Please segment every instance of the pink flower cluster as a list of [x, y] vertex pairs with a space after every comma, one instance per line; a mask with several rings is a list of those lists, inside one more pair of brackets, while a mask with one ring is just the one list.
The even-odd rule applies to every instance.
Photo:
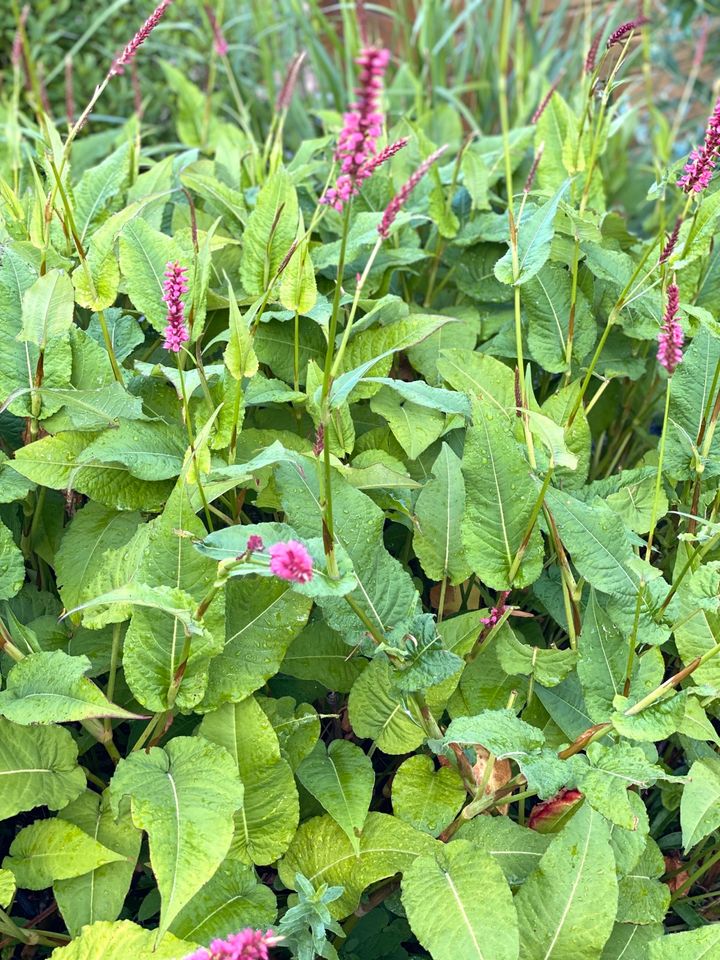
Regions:
[[444, 145], [429, 156], [416, 170], [393, 198], [386, 208], [381, 222], [378, 227], [378, 232], [382, 238], [387, 239], [393, 223], [412, 192], [433, 164], [447, 149], [447, 145]]
[[659, 259], [659, 264], [662, 264], [666, 262], [674, 251], [679, 236], [679, 232], [683, 222], [682, 216], [678, 216], [673, 229], [662, 249]]
[[485, 627], [494, 627], [500, 620], [506, 609], [506, 601], [509, 595], [510, 591], [503, 591], [498, 597], [497, 605], [491, 609], [489, 616], [481, 619], [481, 621]]
[[128, 65], [135, 55], [139, 47], [156, 27], [171, 4], [173, 0], [162, 0], [118, 57], [112, 63], [108, 76], [121, 75], [124, 71], [124, 67]]
[[622, 24], [611, 34], [607, 42], [607, 48], [609, 49], [622, 40], [633, 31], [649, 23], [649, 19], [644, 16], [640, 17]]
[[187, 270], [176, 261], [170, 261], [166, 266], [163, 288], [163, 300], [167, 305], [167, 325], [164, 331], [165, 340], [164, 349], [177, 353], [181, 350], [182, 344], [190, 339], [185, 320], [182, 296], [189, 290], [185, 274]]
[[712, 113], [708, 121], [703, 146], [693, 150], [687, 163], [684, 168], [684, 175], [676, 182], [686, 193], [694, 192], [698, 193], [702, 191], [708, 186], [714, 170], [717, 156], [720, 149], [720, 96], [716, 102]]
[[312, 559], [306, 548], [299, 542], [291, 540], [286, 542], [277, 543], [271, 546], [268, 551], [270, 558], [270, 569], [273, 574], [281, 579], [299, 583], [307, 583], [312, 579], [313, 575]]
[[338, 140], [335, 156], [341, 167], [341, 173], [334, 188], [328, 188], [321, 201], [341, 212], [345, 203], [358, 192], [359, 184], [370, 175], [364, 167], [375, 154], [376, 142], [382, 131], [384, 117], [381, 110], [380, 99], [384, 74], [390, 57], [389, 50], [370, 46], [361, 51], [357, 61], [361, 69], [356, 101], [344, 116], [344, 124]]
[[247, 928], [237, 933], [229, 935], [226, 940], [214, 939], [208, 948], [202, 947], [185, 957], [184, 960], [269, 960], [269, 948], [280, 942], [281, 938], [277, 937], [271, 930], [263, 931]]
[[671, 376], [682, 359], [683, 332], [677, 316], [679, 308], [679, 292], [677, 284], [673, 283], [668, 286], [667, 293], [667, 305], [658, 339], [657, 360], [667, 371]]

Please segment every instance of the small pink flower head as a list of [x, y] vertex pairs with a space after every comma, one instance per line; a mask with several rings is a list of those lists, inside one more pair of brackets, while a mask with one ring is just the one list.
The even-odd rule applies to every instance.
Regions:
[[275, 936], [271, 930], [263, 931], [247, 928], [237, 933], [229, 935], [226, 940], [216, 939], [210, 943], [209, 948], [200, 948], [188, 956], [183, 960], [269, 960], [269, 948], [279, 943], [282, 938]]
[[644, 16], [640, 17], [622, 24], [611, 34], [607, 42], [607, 48], [609, 49], [621, 41], [633, 31], [649, 23], [649, 19]]
[[248, 538], [246, 549], [248, 553], [258, 551], [262, 551], [264, 547], [263, 541], [261, 536], [254, 534]]
[[364, 168], [369, 160], [375, 155], [377, 138], [381, 135], [384, 119], [380, 103], [384, 75], [391, 55], [387, 49], [369, 46], [362, 49], [356, 62], [362, 68], [356, 93], [357, 99], [346, 114], [335, 152], [335, 159], [340, 164], [341, 172], [334, 188], [329, 188], [320, 201], [341, 211], [348, 200], [357, 193], [360, 183], [370, 175]]
[[677, 185], [687, 193], [695, 192], [700, 193], [709, 185], [715, 166], [717, 156], [720, 149], [720, 96], [715, 104], [713, 111], [708, 121], [703, 146], [693, 150], [684, 169], [684, 175], [677, 181]]
[[447, 145], [444, 145], [429, 156], [416, 170], [393, 198], [386, 208], [378, 228], [378, 232], [383, 239], [387, 239], [393, 223], [412, 192], [433, 164], [447, 150]]
[[270, 562], [270, 569], [273, 574], [281, 579], [299, 583], [307, 583], [312, 579], [313, 575], [312, 559], [306, 548], [299, 542], [292, 540], [285, 542], [276, 543], [269, 548]]
[[668, 286], [667, 293], [667, 305], [658, 339], [657, 360], [667, 371], [671, 377], [682, 358], [682, 350], [684, 337], [682, 329], [677, 316], [679, 308], [679, 292], [677, 284], [673, 283]]
[[183, 343], [189, 340], [189, 333], [185, 322], [184, 307], [182, 297], [188, 290], [185, 274], [188, 270], [175, 260], [167, 263], [165, 274], [163, 299], [167, 306], [167, 324], [164, 331], [165, 339], [164, 348], [175, 353], [179, 352]]
[[497, 605], [491, 609], [489, 616], [481, 619], [481, 621], [485, 627], [494, 627], [502, 617], [506, 609], [506, 601], [509, 595], [510, 591], [503, 591], [498, 597]]
[[173, 0], [161, 0], [157, 7], [120, 54], [113, 62], [109, 71], [108, 77], [122, 74], [125, 67], [131, 62], [140, 46], [148, 37], [158, 24]]

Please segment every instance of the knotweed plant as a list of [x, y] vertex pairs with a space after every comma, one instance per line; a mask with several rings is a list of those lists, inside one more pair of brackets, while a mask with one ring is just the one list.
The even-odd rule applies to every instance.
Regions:
[[[0, 118], [0, 956], [60, 960], [402, 960], [409, 957], [502, 960], [664, 960], [720, 956], [720, 334], [718, 323], [719, 122], [698, 56], [676, 106], [662, 84], [674, 14], [644, 2], [632, 21], [588, 3], [570, 24], [536, 4], [415, 4], [416, 23], [377, 5], [137, 3], [78, 40], [60, 93], [37, 36], [39, 8], [13, 11]], [[89, 85], [85, 43], [102, 42], [107, 60]], [[688, 102], [708, 102], [709, 122], [687, 118]], [[711, 26], [688, 19], [682, 27], [713, 44]]]

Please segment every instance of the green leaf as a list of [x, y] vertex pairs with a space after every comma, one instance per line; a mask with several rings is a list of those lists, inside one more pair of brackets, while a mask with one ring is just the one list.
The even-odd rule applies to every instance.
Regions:
[[656, 842], [648, 837], [645, 850], [629, 874], [620, 879], [617, 922], [625, 923], [648, 924], [661, 923], [664, 919], [670, 904], [671, 894], [668, 885], [658, 880], [665, 872], [665, 864], [663, 856]]
[[371, 761], [359, 747], [346, 740], [333, 740], [326, 751], [324, 743], [318, 743], [314, 751], [297, 769], [296, 775], [301, 784], [311, 793], [340, 826], [348, 837], [356, 853], [359, 852], [359, 838], [370, 805], [375, 779]]
[[179, 475], [183, 467], [187, 439], [181, 428], [158, 422], [129, 421], [121, 420], [117, 430], [107, 431], [83, 450], [78, 459], [79, 464], [122, 464], [131, 475], [142, 480], [155, 481], [170, 479]]
[[160, 933], [164, 933], [182, 909], [212, 876], [228, 852], [232, 837], [232, 815], [242, 802], [242, 790], [232, 758], [226, 750], [201, 738], [175, 737], [162, 749], [155, 747], [147, 751], [133, 753], [119, 763], [110, 785], [110, 800], [117, 817], [123, 797], [130, 796], [133, 823], [148, 833], [151, 862], [161, 896]]
[[676, 934], [666, 935], [650, 943], [649, 949], [647, 954], [648, 960], [711, 960], [720, 944], [720, 924], [712, 923], [700, 928]]
[[275, 896], [269, 887], [259, 882], [252, 868], [236, 861], [226, 860], [214, 875], [177, 916], [170, 927], [172, 933], [189, 941], [208, 944], [215, 938], [225, 938], [228, 933], [249, 927], [257, 929], [267, 928], [274, 922], [277, 913]]
[[296, 889], [295, 875], [300, 872], [316, 887], [320, 884], [343, 887], [343, 892], [339, 899], [328, 905], [331, 915], [336, 918], [347, 916], [357, 907], [363, 890], [372, 883], [405, 871], [419, 855], [432, 853], [439, 847], [438, 842], [397, 819], [386, 814], [371, 812], [367, 817], [360, 840], [360, 852], [356, 855], [349, 840], [341, 828], [330, 816], [316, 817], [301, 824], [286, 855], [279, 865], [280, 878], [286, 887]]
[[498, 660], [503, 668], [510, 674], [516, 674], [533, 677], [536, 681], [546, 687], [552, 687], [561, 682], [574, 668], [577, 658], [576, 652], [570, 649], [560, 650], [532, 646], [521, 641], [508, 625], [504, 623], [496, 640]]
[[6, 688], [0, 694], [0, 714], [15, 723], [23, 725], [69, 722], [98, 717], [110, 717], [122, 719], [139, 719], [137, 715], [111, 703], [94, 683], [85, 677], [91, 665], [86, 656], [72, 657], [60, 650], [33, 653], [14, 665], [8, 674]]
[[696, 760], [692, 765], [689, 772], [689, 781], [683, 791], [680, 809], [680, 815], [684, 848], [688, 851], [720, 826], [720, 760], [713, 757]]
[[443, 766], [436, 770], [432, 758], [426, 755], [411, 756], [401, 764], [392, 781], [392, 802], [394, 814], [418, 830], [436, 837], [448, 826], [460, 809], [466, 797], [466, 791], [461, 778], [453, 767]]
[[604, 722], [612, 710], [615, 696], [622, 693], [628, 656], [628, 642], [601, 605], [597, 593], [592, 589], [585, 611], [579, 643], [579, 655], [577, 674], [582, 686], [586, 708], [593, 722]]
[[167, 306], [163, 301], [164, 272], [169, 261], [178, 261], [187, 267], [189, 260], [174, 239], [156, 230], [141, 218], [136, 217], [124, 226], [119, 242], [120, 266], [130, 300], [139, 312], [143, 314], [156, 331], [162, 332], [167, 322]]
[[54, 269], [39, 277], [24, 293], [22, 303], [22, 327], [19, 339], [36, 344], [43, 351], [50, 339], [67, 335], [73, 322], [74, 297], [73, 288], [69, 276], [62, 270]]
[[140, 514], [113, 510], [90, 501], [75, 516], [64, 532], [60, 547], [55, 556], [55, 568], [59, 591], [66, 609], [71, 609], [79, 605], [85, 597], [88, 585], [98, 565], [103, 562], [103, 556], [106, 551], [123, 547], [130, 541], [140, 522]]
[[387, 661], [378, 658], [373, 660], [355, 682], [350, 693], [348, 704], [350, 724], [358, 737], [372, 739], [379, 749], [388, 754], [402, 754], [414, 751], [423, 741], [425, 736], [418, 710], [393, 690], [390, 667]]
[[677, 731], [683, 722], [685, 711], [685, 695], [681, 693], [653, 703], [638, 713], [629, 715], [625, 712], [631, 705], [627, 698], [620, 696], [616, 698], [617, 711], [611, 717], [614, 728], [623, 736], [633, 740], [644, 741], [656, 741], [665, 739]]
[[461, 528], [465, 510], [465, 486], [461, 470], [461, 461], [444, 442], [432, 468], [433, 479], [426, 483], [418, 496], [415, 506], [415, 529], [413, 539], [413, 547], [427, 577], [437, 581], [447, 578], [451, 584], [461, 583], [468, 578], [470, 571], [458, 532]]
[[418, 458], [444, 431], [446, 423], [445, 417], [437, 411], [403, 399], [401, 395], [383, 385], [371, 400], [371, 410], [386, 420], [393, 434], [411, 461]]
[[8, 600], [15, 596], [21, 588], [25, 579], [25, 568], [23, 555], [15, 542], [11, 531], [0, 521], [0, 600]]
[[273, 280], [281, 263], [296, 238], [299, 226], [298, 220], [299, 212], [296, 192], [289, 174], [282, 167], [268, 178], [257, 196], [256, 205], [249, 218], [243, 235], [242, 254], [240, 273], [243, 287], [250, 297], [262, 296]]
[[16, 884], [14, 875], [11, 870], [0, 869], [0, 907], [8, 907], [14, 896], [16, 888]]
[[545, 738], [541, 731], [517, 717], [512, 710], [505, 708], [498, 710], [486, 710], [473, 717], [458, 717], [452, 720], [441, 741], [431, 741], [432, 748], [453, 743], [464, 745], [481, 744], [499, 759], [512, 758], [539, 748], [544, 744]]
[[61, 727], [29, 728], [14, 724], [0, 717], [0, 815], [0, 821], [12, 817], [16, 814], [43, 805], [55, 811], [75, 799], [85, 789], [85, 774], [77, 763], [77, 747], [69, 731]]
[[314, 707], [308, 703], [298, 703], [290, 696], [271, 698], [258, 696], [256, 699], [262, 710], [270, 721], [277, 736], [283, 758], [287, 760], [294, 772], [312, 752], [320, 737], [320, 719]]
[[537, 868], [541, 859], [553, 837], [519, 825], [505, 816], [478, 816], [462, 824], [456, 835], [457, 839], [469, 840], [475, 849], [492, 856], [500, 866], [508, 882], [514, 885], [524, 882]]
[[[713, 403], [714, 377], [717, 365], [720, 361], [720, 339], [709, 332], [705, 327], [701, 327], [684, 354], [682, 363], [673, 377], [665, 452], [665, 469], [672, 478], [685, 479], [695, 476], [695, 459], [698, 454], [698, 439], [704, 418], [711, 409]], [[720, 435], [715, 431], [705, 463], [705, 475], [717, 475], [720, 452]]]
[[204, 717], [200, 729], [202, 736], [226, 749], [230, 754], [243, 785], [244, 794], [242, 806], [235, 815], [235, 832], [229, 856], [245, 863], [269, 864], [278, 859], [287, 849], [296, 830], [299, 818], [299, 803], [291, 766], [281, 755], [279, 742], [270, 720], [252, 696], [239, 703], [226, 705]]
[[324, 685], [327, 689], [343, 693], [348, 692], [367, 664], [365, 658], [353, 656], [344, 640], [323, 621], [312, 620], [291, 643], [279, 668], [282, 673], [304, 680], [311, 680]]
[[113, 922], [99, 921], [83, 929], [79, 936], [66, 946], [56, 948], [51, 955], [51, 960], [124, 960], [178, 960], [194, 949], [195, 944], [179, 940], [171, 934], [166, 934], [158, 940], [157, 931], [144, 929], [128, 920]]
[[[522, 292], [522, 302], [527, 322], [528, 346], [533, 358], [548, 372], [561, 373], [568, 369], [567, 347], [569, 334], [569, 322], [572, 297], [572, 284], [570, 272], [560, 264], [550, 262], [545, 264], [541, 272], [526, 284]], [[596, 336], [596, 327], [589, 302], [581, 290], [577, 290], [574, 314], [574, 333], [571, 359], [581, 361], [593, 347]]]
[[279, 670], [290, 644], [305, 626], [312, 603], [310, 599], [299, 594], [286, 583], [278, 579], [234, 578], [226, 586], [226, 622], [224, 644], [221, 651], [210, 661], [208, 669], [208, 686], [202, 706], [212, 708], [228, 701], [239, 702], [258, 689]]
[[533, 527], [522, 561], [511, 585], [509, 575], [516, 554], [528, 532], [530, 520], [538, 495], [529, 467], [512, 434], [510, 421], [484, 401], [474, 401], [473, 406], [473, 425], [467, 431], [463, 463], [467, 500], [466, 521], [461, 532], [468, 561], [476, 575], [491, 588], [500, 590], [528, 585], [538, 578], [541, 572], [543, 546], [541, 533], [537, 524]]
[[[229, 319], [229, 335], [228, 344], [223, 357], [225, 363], [234, 379], [239, 380], [245, 377], [253, 377], [258, 371], [259, 363], [253, 347], [253, 339], [248, 324], [248, 320], [241, 316], [236, 297], [232, 286], [228, 285]], [[252, 306], [245, 317], [253, 312]]]
[[402, 884], [402, 901], [411, 927], [420, 942], [436, 960], [454, 960], [458, 957], [482, 960], [516, 960], [520, 954], [517, 917], [510, 888], [499, 866], [490, 856], [477, 853], [468, 841], [459, 840], [434, 854], [419, 856], [405, 872]]
[[74, 190], [74, 214], [75, 226], [81, 243], [85, 243], [85, 238], [106, 214], [108, 207], [113, 206], [126, 182], [130, 174], [129, 166], [131, 151], [130, 143], [126, 142], [100, 163], [86, 170]]
[[548, 260], [554, 234], [553, 222], [561, 199], [571, 182], [567, 180], [558, 189], [552, 198], [538, 208], [534, 214], [518, 226], [517, 255], [517, 271], [514, 267], [511, 249], [496, 263], [494, 272], [497, 279], [506, 284], [520, 285], [525, 283], [535, 276]]
[[597, 957], [611, 934], [617, 909], [618, 891], [614, 858], [609, 845], [609, 829], [603, 818], [584, 803], [552, 841], [535, 872], [525, 881], [515, 898], [519, 922], [522, 960], [577, 960], [581, 957]]
[[21, 830], [10, 845], [9, 855], [3, 860], [3, 867], [12, 870], [19, 887], [32, 890], [41, 890], [49, 886], [55, 881], [79, 876], [111, 862], [121, 861], [124, 856], [106, 847], [74, 824], [59, 818], [40, 820]]
[[61, 913], [72, 936], [77, 936], [83, 926], [102, 920], [115, 920], [120, 914], [131, 883], [140, 849], [141, 834], [133, 825], [127, 810], [123, 810], [116, 823], [106, 791], [102, 796], [88, 790], [60, 812], [59, 817], [74, 824], [105, 847], [121, 856], [121, 860], [105, 864], [78, 877], [55, 881], [53, 891]]
[[504, 414], [509, 417], [514, 416], [516, 405], [513, 374], [511, 369], [499, 360], [487, 354], [458, 349], [444, 350], [436, 365], [444, 380], [456, 390], [465, 392], [471, 397], [484, 401], [493, 412]]
[[612, 933], [605, 945], [600, 960], [648, 960], [647, 948], [650, 943], [662, 934], [662, 924], [656, 924], [640, 925], [628, 923], [616, 923]]

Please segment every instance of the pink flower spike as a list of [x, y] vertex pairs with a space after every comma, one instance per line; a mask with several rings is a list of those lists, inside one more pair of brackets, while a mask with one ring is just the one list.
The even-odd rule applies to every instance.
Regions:
[[212, 7], [209, 3], [205, 3], [204, 8], [213, 33], [214, 43], [214, 49], [217, 55], [222, 57], [227, 53], [229, 48], [221, 27], [219, 23]]
[[720, 96], [716, 102], [712, 113], [708, 121], [703, 146], [693, 150], [687, 163], [684, 168], [684, 176], [677, 181], [677, 185], [687, 193], [695, 192], [700, 193], [709, 185], [715, 166], [717, 156], [720, 151]]
[[607, 42], [607, 50], [622, 40], [633, 31], [648, 24], [650, 21], [646, 16], [641, 16], [633, 20], [624, 23], [611, 34]]
[[364, 179], [370, 176], [380, 166], [386, 162], [407, 145], [409, 138], [404, 137], [382, 149], [377, 155], [366, 162], [361, 169], [361, 173]]
[[668, 286], [667, 293], [667, 305], [658, 339], [657, 360], [667, 371], [671, 377], [675, 370], [682, 359], [682, 350], [684, 337], [682, 329], [677, 316], [679, 308], [679, 288], [673, 283]]
[[269, 948], [278, 944], [282, 938], [275, 935], [271, 930], [264, 931], [247, 928], [237, 933], [228, 935], [225, 940], [215, 939], [208, 948], [201, 948], [184, 958], [184, 960], [269, 960]]
[[122, 74], [125, 68], [132, 60], [141, 44], [145, 41], [158, 24], [171, 4], [173, 0], [161, 0], [157, 7], [121, 53], [113, 62], [109, 71], [108, 77]]
[[378, 233], [384, 239], [388, 238], [393, 223], [412, 192], [433, 164], [445, 151], [448, 145], [446, 144], [434, 152], [421, 164], [386, 207], [382, 220], [378, 227]]
[[299, 542], [292, 540], [285, 542], [276, 543], [269, 548], [270, 562], [270, 569], [273, 574], [281, 579], [299, 583], [307, 583], [312, 579], [313, 575], [312, 559], [306, 548]]
[[185, 274], [187, 270], [176, 261], [171, 261], [166, 265], [163, 299], [167, 306], [167, 325], [164, 331], [165, 341], [163, 346], [167, 350], [178, 353], [183, 343], [189, 340], [189, 334], [185, 320], [182, 297], [188, 290]]
[[263, 551], [264, 546], [263, 541], [261, 536], [254, 534], [248, 538], [246, 548], [247, 552]]

